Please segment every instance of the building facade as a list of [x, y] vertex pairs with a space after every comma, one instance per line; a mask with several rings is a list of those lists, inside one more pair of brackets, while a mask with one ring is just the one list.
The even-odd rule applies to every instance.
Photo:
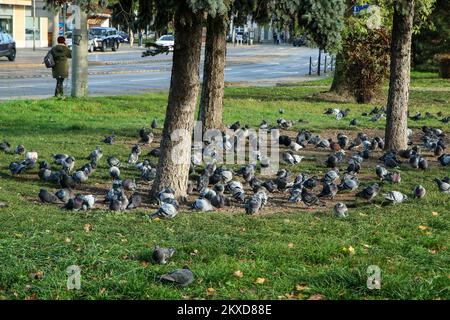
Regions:
[[39, 1], [40, 5], [36, 3], [35, 17], [33, 18], [33, 0], [0, 0], [0, 31], [10, 34], [16, 42], [16, 46], [20, 48], [29, 47], [33, 47], [33, 29], [35, 30], [34, 41], [36, 47], [48, 47], [48, 18], [43, 9], [43, 1]]

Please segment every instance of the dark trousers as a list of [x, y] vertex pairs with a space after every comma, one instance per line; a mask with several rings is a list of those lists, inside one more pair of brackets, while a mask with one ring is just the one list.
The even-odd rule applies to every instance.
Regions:
[[63, 86], [64, 78], [60, 77], [57, 77], [56, 80], [56, 86], [55, 93], [55, 97], [62, 96], [63, 96]]

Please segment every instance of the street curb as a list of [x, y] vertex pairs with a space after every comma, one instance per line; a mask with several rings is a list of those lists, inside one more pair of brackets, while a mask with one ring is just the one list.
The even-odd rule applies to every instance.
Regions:
[[[169, 71], [169, 69], [166, 70], [160, 69], [151, 70], [153, 69], [148, 69], [146, 70], [137, 70], [129, 71], [131, 70], [117, 71], [102, 71], [88, 72], [88, 75], [100, 75], [117, 74], [121, 74], [140, 73], [155, 73], [165, 71]], [[4, 79], [21, 79], [40, 78], [47, 78], [52, 77], [52, 74], [48, 73], [45, 74], [27, 75], [2, 76], [1, 78]]]

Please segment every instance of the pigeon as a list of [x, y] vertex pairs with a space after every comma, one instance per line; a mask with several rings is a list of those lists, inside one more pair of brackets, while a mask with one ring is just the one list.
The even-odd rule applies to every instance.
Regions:
[[324, 206], [324, 203], [315, 195], [307, 191], [307, 189], [303, 188], [301, 194], [302, 200], [307, 206], [318, 205]]
[[176, 207], [174, 204], [166, 202], [163, 202], [159, 208], [156, 212], [150, 215], [151, 218], [172, 218], [176, 216], [178, 212]]
[[134, 179], [126, 179], [122, 181], [122, 185], [125, 190], [130, 191], [135, 191], [136, 187], [137, 187]]
[[440, 191], [444, 193], [449, 193], [450, 195], [450, 183], [446, 182], [443, 181], [437, 178], [433, 180], [437, 183], [437, 184]]
[[141, 205], [142, 201], [142, 199], [140, 195], [136, 193], [134, 193], [130, 198], [129, 203], [127, 207], [127, 209], [133, 209], [137, 208]]
[[25, 147], [21, 144], [19, 144], [15, 149], [14, 153], [15, 152], [17, 154], [21, 155], [25, 153], [26, 151]]
[[223, 208], [227, 204], [227, 200], [225, 196], [224, 195], [225, 186], [221, 184], [218, 184], [214, 186], [214, 190], [216, 193], [210, 200], [211, 204], [216, 208]]
[[290, 202], [298, 202], [302, 201], [301, 195], [302, 191], [302, 186], [297, 186], [299, 187], [294, 187], [291, 189], [291, 193], [290, 196], [288, 200]]
[[376, 168], [376, 174], [379, 179], [380, 177], [380, 180], [383, 180], [386, 175], [388, 174], [388, 170], [385, 168], [379, 165], [377, 165]]
[[114, 179], [120, 179], [120, 169], [118, 167], [112, 166], [111, 168], [110, 166], [109, 173], [110, 177]]
[[426, 189], [421, 185], [417, 185], [413, 190], [413, 198], [423, 198], [426, 194]]
[[342, 180], [341, 184], [338, 187], [340, 191], [345, 190], [349, 190], [353, 191], [357, 189], [359, 186], [359, 181], [357, 177], [350, 175], [346, 175]]
[[139, 156], [139, 154], [135, 153], [131, 152], [128, 158], [128, 163], [131, 164], [136, 164], [138, 160]]
[[149, 153], [148, 155], [155, 157], [160, 157], [161, 153], [161, 152], [160, 148], [154, 148], [156, 149], [152, 149]]
[[105, 137], [102, 141], [103, 143], [110, 144], [110, 145], [114, 144], [115, 140], [115, 135], [113, 134], [110, 136], [105, 136]]
[[102, 148], [97, 147], [96, 149], [91, 152], [87, 158], [87, 160], [91, 161], [92, 162], [96, 162], [96, 163], [103, 157], [103, 153], [101, 149]]
[[339, 178], [338, 170], [329, 170], [325, 175], [322, 180], [322, 182], [328, 183], [332, 183], [333, 182]]
[[243, 202], [245, 201], [245, 192], [243, 187], [241, 183], [233, 180], [234, 181], [231, 181], [227, 184], [227, 188], [230, 192], [233, 198], [238, 201]]
[[208, 199], [200, 198], [198, 200], [197, 198], [191, 206], [191, 209], [198, 211], [205, 212], [214, 210], [209, 200]]
[[40, 189], [40, 191], [38, 195], [42, 203], [51, 203], [55, 204], [60, 202], [57, 196], [51, 193], [44, 189]]
[[83, 202], [82, 209], [84, 210], [88, 210], [93, 208], [95, 204], [95, 197], [92, 195], [81, 195], [80, 198], [81, 198]]
[[62, 171], [60, 176], [59, 179], [60, 186], [65, 189], [74, 189], [76, 185], [76, 183], [72, 176], [68, 176], [66, 172]]
[[313, 177], [306, 179], [303, 184], [304, 187], [311, 190], [312, 189], [313, 189], [317, 186], [318, 180], [319, 180], [317, 176], [313, 176]]
[[143, 179], [145, 181], [151, 181], [155, 179], [157, 173], [156, 168], [144, 168], [141, 173], [141, 179]]
[[85, 172], [80, 170], [81, 171], [76, 171], [72, 176], [75, 182], [79, 183], [83, 183], [87, 181], [88, 179], [88, 177]]
[[145, 144], [151, 144], [154, 138], [154, 136], [152, 132], [147, 132], [144, 127], [139, 130], [140, 141], [138, 142]]
[[382, 180], [387, 181], [393, 183], [400, 183], [401, 181], [401, 177], [400, 172], [389, 172], [385, 175], [384, 175]]
[[22, 163], [15, 162], [11, 162], [9, 166], [9, 170], [11, 171], [11, 174], [19, 174], [23, 173], [26, 169], [26, 165]]
[[442, 166], [446, 166], [450, 165], [450, 154], [444, 154], [439, 157], [438, 156], [438, 160]]
[[73, 170], [75, 163], [75, 158], [71, 156], [70, 156], [61, 161], [62, 168], [65, 172], [69, 173]]
[[3, 141], [5, 142], [0, 143], [0, 151], [2, 151], [6, 153], [9, 153], [11, 150], [11, 146], [7, 141]]
[[402, 193], [398, 191], [391, 191], [385, 194], [384, 195], [385, 199], [389, 201], [393, 204], [396, 204], [401, 203], [404, 201], [408, 199], [408, 197]]
[[38, 158], [38, 153], [34, 151], [30, 151], [25, 154], [25, 160], [30, 160], [36, 162]]
[[338, 190], [338, 186], [332, 183], [328, 184], [329, 183], [325, 183], [323, 184], [323, 188], [322, 190], [318, 196], [320, 198], [325, 198], [334, 199], [339, 189]]
[[153, 261], [158, 264], [166, 264], [167, 262], [173, 255], [176, 251], [174, 248], [167, 248], [155, 247], [154, 251], [153, 249], [152, 257]]
[[294, 154], [293, 153], [292, 151], [286, 151], [288, 152], [284, 152], [282, 156], [284, 161], [288, 164], [292, 165], [300, 163], [304, 157], [305, 156], [302, 156]]
[[151, 126], [152, 129], [157, 129], [158, 126], [156, 118], [155, 117], [152, 121]]
[[328, 168], [336, 168], [339, 160], [338, 159], [335, 155], [331, 155], [326, 159], [325, 163]]
[[44, 168], [42, 168], [38, 173], [38, 175], [40, 179], [45, 181], [49, 181], [52, 174], [52, 171], [48, 169]]
[[80, 196], [80, 195], [75, 196], [77, 197], [71, 198], [69, 200], [64, 207], [64, 208], [68, 210], [72, 210], [76, 211], [80, 210], [83, 206], [84, 201], [83, 200]]
[[245, 208], [246, 214], [255, 214], [259, 212], [264, 206], [266, 203], [268, 198], [266, 192], [262, 190], [260, 190], [247, 200], [245, 204]]
[[67, 189], [59, 189], [55, 194], [56, 196], [61, 202], [66, 203], [71, 199], [74, 197], [73, 192]]
[[54, 163], [60, 165], [62, 165], [63, 161], [64, 161], [70, 156], [66, 154], [52, 154], [52, 158], [54, 159]]
[[184, 266], [183, 269], [177, 269], [174, 271], [170, 273], [162, 275], [160, 278], [161, 281], [165, 281], [173, 283], [183, 287], [188, 285], [193, 282], [194, 278], [193, 274], [190, 269], [186, 266]]
[[248, 182], [249, 182], [254, 178], [255, 174], [255, 165], [251, 164], [248, 164], [237, 171], [237, 175], [238, 174], [242, 175], [245, 181]]
[[343, 203], [341, 202], [337, 202], [333, 209], [333, 217], [338, 218], [346, 218], [348, 215], [348, 210], [347, 206]]
[[425, 158], [421, 157], [418, 164], [419, 168], [420, 169], [424, 170], [428, 169], [428, 162]]
[[371, 201], [377, 195], [380, 189], [379, 185], [376, 183], [374, 184], [369, 186], [365, 188], [361, 191], [356, 194], [356, 197], [366, 199], [364, 200]]

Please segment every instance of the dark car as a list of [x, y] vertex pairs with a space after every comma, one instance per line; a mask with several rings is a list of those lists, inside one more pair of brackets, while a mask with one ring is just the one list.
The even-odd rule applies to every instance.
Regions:
[[306, 44], [306, 38], [303, 36], [298, 37], [294, 38], [293, 42], [292, 43], [294, 47], [298, 47], [305, 46]]
[[120, 41], [122, 43], [129, 43], [130, 39], [129, 38], [129, 34], [123, 31], [118, 31], [119, 42]]
[[112, 49], [112, 51], [118, 51], [120, 43], [120, 38], [116, 29], [114, 28], [99, 27], [95, 27], [90, 29], [89, 33], [92, 38], [93, 42], [93, 49], [94, 51], [98, 49], [104, 52], [108, 49]]
[[16, 46], [15, 42], [10, 35], [0, 32], [0, 57], [7, 57], [9, 61], [14, 61], [16, 56]]

